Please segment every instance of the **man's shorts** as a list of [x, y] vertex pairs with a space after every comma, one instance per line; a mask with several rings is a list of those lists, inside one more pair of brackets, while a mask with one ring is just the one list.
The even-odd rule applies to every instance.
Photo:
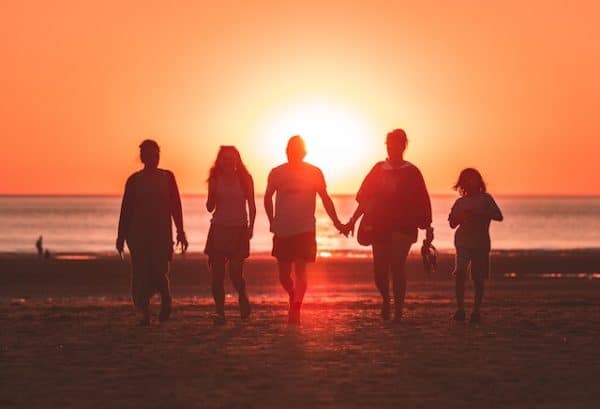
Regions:
[[314, 262], [316, 259], [316, 252], [317, 248], [316, 241], [316, 231], [312, 231], [291, 236], [281, 237], [275, 235], [273, 238], [273, 244], [272, 255], [280, 262], [292, 262], [296, 260], [302, 260], [308, 262]]
[[484, 280], [489, 277], [490, 265], [489, 249], [475, 249], [458, 247], [456, 250], [456, 257], [454, 274], [459, 277], [466, 278], [469, 271], [471, 275], [471, 279], [475, 281]]

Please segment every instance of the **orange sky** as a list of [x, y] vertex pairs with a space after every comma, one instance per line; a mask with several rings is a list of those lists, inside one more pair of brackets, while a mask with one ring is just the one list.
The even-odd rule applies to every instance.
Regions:
[[[274, 140], [265, 137], [284, 112], [322, 102], [368, 124], [362, 138], [368, 141], [360, 157], [329, 158], [354, 164], [343, 171], [326, 173], [332, 192], [354, 192], [371, 163], [385, 156], [383, 141], [386, 131], [396, 127], [406, 128], [410, 141], [407, 158], [420, 166], [433, 193], [448, 193], [461, 167], [478, 166], [494, 193], [531, 194], [600, 194], [600, 122], [597, 117], [600, 104], [600, 5], [596, 2], [537, 1], [331, 2], [186, 2], [118, 1], [20, 1], [0, 4], [0, 173], [0, 193], [121, 193], [126, 176], [138, 168], [137, 144], [146, 137], [156, 138], [163, 150], [161, 166], [174, 170], [183, 193], [204, 192], [204, 180], [219, 144], [237, 144], [255, 178], [258, 190], [263, 191], [268, 170], [284, 158], [273, 148]], [[353, 136], [335, 135], [336, 140], [353, 145]]]

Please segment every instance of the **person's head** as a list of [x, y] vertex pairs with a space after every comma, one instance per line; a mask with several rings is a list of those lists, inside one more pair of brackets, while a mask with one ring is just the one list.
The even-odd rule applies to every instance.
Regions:
[[297, 163], [303, 161], [306, 155], [306, 149], [304, 141], [301, 136], [297, 135], [291, 137], [288, 141], [287, 145], [286, 150], [287, 157], [289, 162]]
[[213, 166], [210, 171], [209, 176], [209, 181], [221, 174], [236, 173], [239, 175], [244, 176], [248, 175], [249, 173], [242, 160], [239, 152], [235, 146], [220, 146], [216, 159]]
[[157, 168], [159, 163], [160, 157], [160, 150], [159, 146], [155, 140], [146, 139], [139, 145], [140, 151], [140, 158], [145, 167], [150, 168]]
[[479, 171], [473, 168], [467, 168], [462, 170], [457, 181], [453, 187], [453, 188], [459, 192], [461, 196], [466, 196], [471, 195], [482, 192], [486, 192], [486, 185]]
[[388, 133], [386, 137], [386, 144], [387, 148], [388, 158], [393, 161], [398, 160], [402, 160], [408, 142], [406, 134], [404, 130], [400, 129], [395, 129]]

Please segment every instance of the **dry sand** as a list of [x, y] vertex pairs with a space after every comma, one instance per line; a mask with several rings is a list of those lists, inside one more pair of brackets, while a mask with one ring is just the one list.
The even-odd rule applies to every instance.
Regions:
[[[111, 258], [87, 261], [54, 261], [43, 265], [28, 257], [0, 257], [0, 408], [48, 408], [350, 408], [383, 407], [400, 408], [596, 408], [600, 403], [600, 279], [503, 279], [490, 282], [482, 325], [452, 323], [452, 284], [445, 271], [432, 279], [420, 279], [413, 259], [414, 278], [410, 281], [405, 319], [399, 326], [379, 320], [378, 299], [369, 280], [368, 260], [328, 260], [315, 265], [301, 327], [287, 327], [285, 297], [276, 285], [274, 266], [270, 259], [249, 262], [248, 274], [255, 310], [249, 322], [239, 321], [234, 297], [228, 298], [228, 325], [216, 328], [209, 320], [212, 312], [200, 258], [192, 257], [173, 266], [173, 290], [177, 297], [172, 321], [147, 328], [137, 327], [127, 295], [127, 269]], [[594, 267], [572, 258], [571, 270], [592, 273]]]

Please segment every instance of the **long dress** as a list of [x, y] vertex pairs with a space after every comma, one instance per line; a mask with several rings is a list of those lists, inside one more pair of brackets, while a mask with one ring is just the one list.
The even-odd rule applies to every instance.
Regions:
[[179, 232], [183, 232], [182, 210], [180, 197], [174, 175], [171, 171], [160, 169], [138, 171], [128, 178], [122, 203], [119, 225], [119, 237], [125, 239], [131, 254], [132, 266], [132, 297], [135, 306], [142, 308], [147, 307], [150, 299], [155, 293], [160, 293], [163, 302], [170, 301], [170, 292], [168, 275], [170, 262], [173, 253], [172, 218], [176, 225]]

